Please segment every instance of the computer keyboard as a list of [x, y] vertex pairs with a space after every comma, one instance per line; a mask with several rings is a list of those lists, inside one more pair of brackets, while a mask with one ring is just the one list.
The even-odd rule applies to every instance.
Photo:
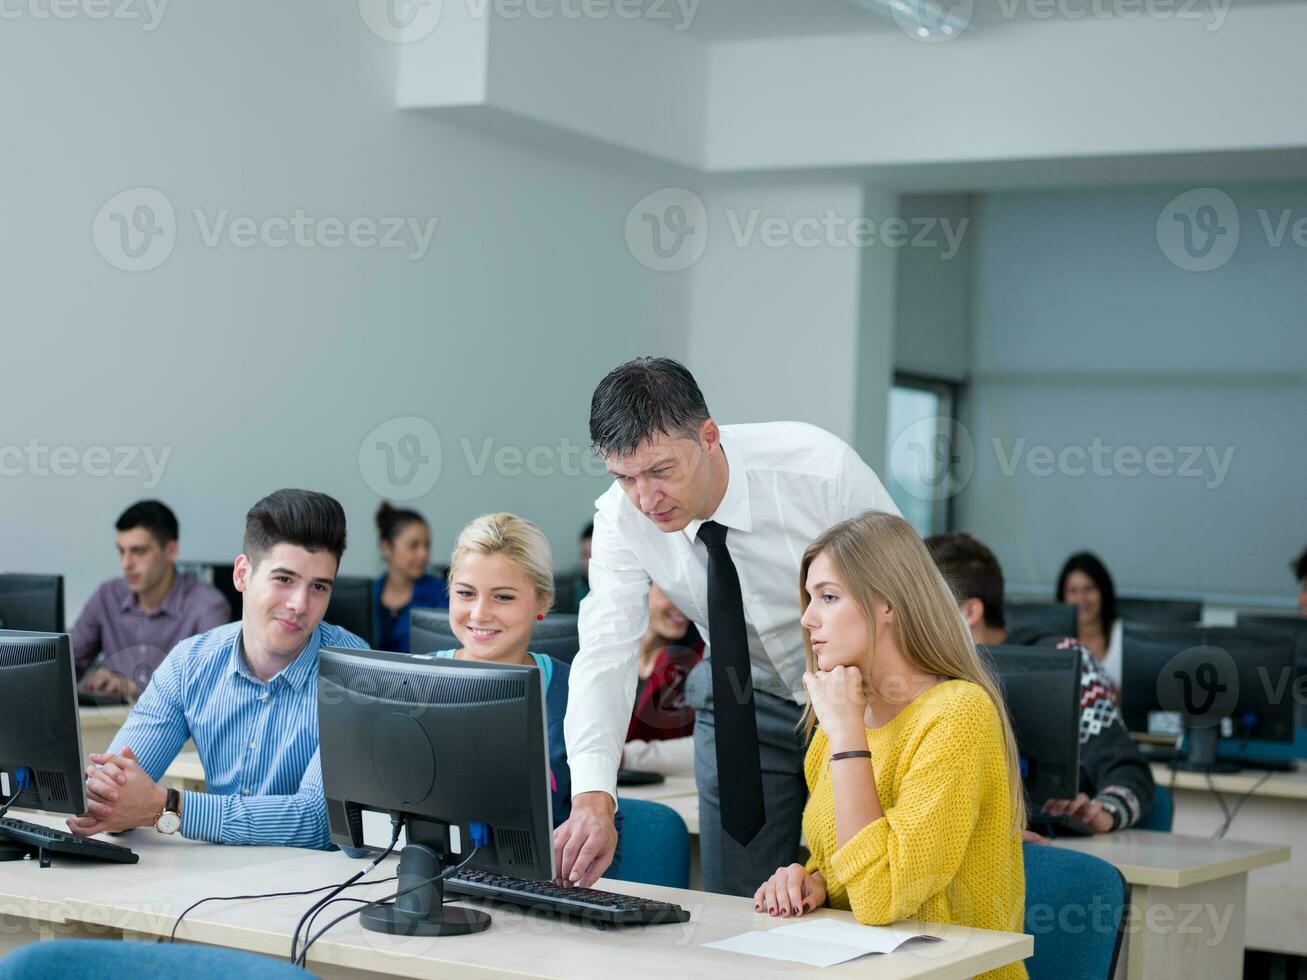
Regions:
[[125, 846], [111, 844], [91, 838], [80, 837], [69, 832], [12, 818], [0, 818], [0, 838], [37, 850], [41, 867], [49, 867], [51, 853], [72, 855], [78, 857], [122, 863], [137, 863], [139, 856]]
[[563, 917], [582, 919], [596, 925], [649, 925], [684, 922], [690, 919], [689, 912], [675, 904], [583, 888], [563, 886], [550, 881], [526, 880], [472, 870], [466, 870], [445, 880], [444, 889], [447, 895], [494, 900], [527, 908], [546, 910]]

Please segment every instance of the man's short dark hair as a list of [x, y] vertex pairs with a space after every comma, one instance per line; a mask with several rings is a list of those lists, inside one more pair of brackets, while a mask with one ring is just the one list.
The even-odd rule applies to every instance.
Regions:
[[583, 528], [580, 535], [579, 540], [583, 541], [593, 538], [594, 522], [590, 520]]
[[1304, 548], [1303, 552], [1300, 554], [1292, 565], [1295, 577], [1300, 582], [1307, 579], [1307, 548]]
[[660, 433], [675, 437], [697, 438], [699, 427], [710, 417], [703, 394], [693, 376], [681, 363], [668, 358], [641, 357], [624, 363], [605, 376], [596, 388], [592, 398], [590, 420], [590, 434], [594, 450], [601, 456], [626, 456]]
[[978, 599], [983, 604], [985, 625], [992, 629], [1005, 629], [1004, 600], [1004, 580], [1001, 567], [991, 550], [972, 535], [962, 532], [930, 536], [925, 542], [937, 566], [960, 603], [973, 598]]
[[118, 533], [142, 527], [151, 534], [162, 548], [179, 539], [179, 526], [177, 518], [171, 509], [158, 500], [142, 500], [133, 504], [124, 511], [118, 519], [115, 526]]
[[245, 554], [256, 566], [267, 551], [279, 544], [291, 544], [312, 552], [325, 551], [335, 556], [338, 568], [346, 546], [346, 516], [339, 502], [326, 494], [298, 489], [281, 489], [267, 496], [254, 505], [247, 514], [243, 548]]

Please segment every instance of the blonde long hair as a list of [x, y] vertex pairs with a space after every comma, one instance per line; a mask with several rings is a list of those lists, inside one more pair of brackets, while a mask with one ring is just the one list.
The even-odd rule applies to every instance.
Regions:
[[[808, 546], [801, 561], [799, 580], [801, 612], [810, 604], [806, 586], [809, 567], [818, 554], [826, 554], [840, 579], [867, 621], [871, 636], [868, 654], [873, 665], [876, 657], [877, 633], [873, 601], [878, 600], [893, 608], [896, 645], [910, 668], [949, 679], [963, 679], [979, 685], [991, 699], [1001, 722], [1007, 762], [1011, 808], [1016, 828], [1021, 831], [1027, 822], [1016, 741], [997, 680], [980, 657], [954, 597], [920, 537], [904, 519], [886, 512], [869, 511], [829, 528]], [[815, 673], [818, 669], [808, 630], [803, 631], [808, 671]], [[801, 721], [809, 736], [816, 720], [810, 702]]]

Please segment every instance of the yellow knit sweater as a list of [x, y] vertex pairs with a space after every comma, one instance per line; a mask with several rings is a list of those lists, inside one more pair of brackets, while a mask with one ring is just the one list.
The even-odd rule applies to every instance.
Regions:
[[[803, 827], [811, 852], [808, 871], [820, 871], [826, 882], [830, 907], [851, 909], [860, 923], [876, 926], [911, 919], [1014, 932], [1023, 930], [1024, 874], [1020, 834], [1013, 827], [1001, 720], [985, 691], [969, 681], [956, 680], [939, 683], [917, 697], [886, 725], [865, 731], [883, 816], [863, 828], [843, 846], [838, 848], [829, 743], [818, 726], [804, 761], [810, 796], [803, 815]], [[1019, 962], [984, 977], [1018, 980], [1028, 974]], [[865, 762], [840, 761], [835, 766], [857, 766]]]

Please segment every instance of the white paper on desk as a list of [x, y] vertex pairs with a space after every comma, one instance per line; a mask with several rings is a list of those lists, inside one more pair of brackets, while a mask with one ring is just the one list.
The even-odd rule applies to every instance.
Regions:
[[828, 967], [872, 953], [883, 954], [893, 952], [910, 941], [939, 942], [940, 938], [916, 929], [872, 927], [821, 919], [765, 931], [754, 931], [720, 941], [704, 944], [706, 947], [774, 959], [798, 962], [811, 966]]

